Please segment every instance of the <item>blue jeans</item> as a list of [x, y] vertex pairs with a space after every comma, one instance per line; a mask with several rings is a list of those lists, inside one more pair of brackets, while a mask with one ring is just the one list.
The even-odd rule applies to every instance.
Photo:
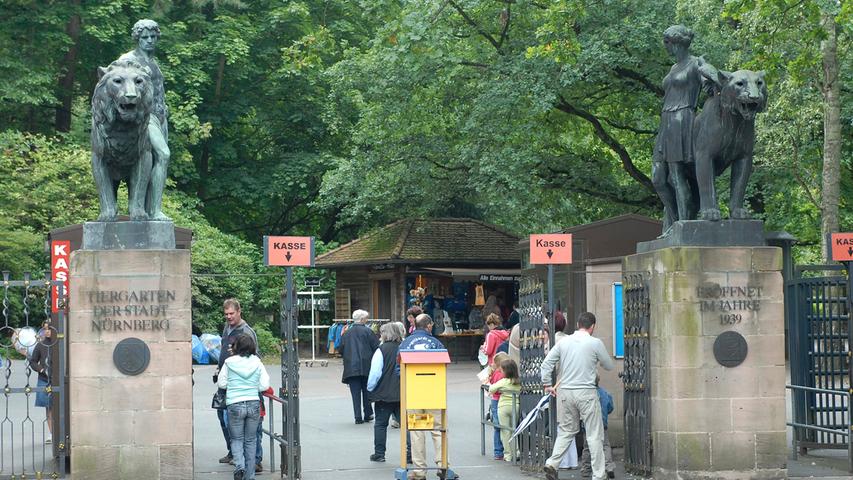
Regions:
[[260, 402], [256, 400], [233, 403], [227, 407], [228, 413], [228, 420], [232, 451], [236, 471], [244, 471], [244, 480], [253, 480], [255, 476], [255, 462], [257, 431], [260, 420]]
[[[493, 440], [494, 450], [494, 457], [502, 457], [504, 454], [504, 448], [501, 439], [501, 429], [496, 427], [494, 430]], [[491, 399], [490, 410], [492, 423], [498, 426], [500, 424], [498, 416], [498, 400]]]
[[261, 464], [263, 460], [263, 448], [262, 444], [263, 432], [263, 418], [259, 418], [256, 441], [256, 449], [255, 464]]
[[229, 455], [233, 456], [231, 446], [231, 440], [228, 426], [227, 421], [227, 414], [225, 409], [218, 409], [217, 414], [221, 429], [226, 443], [228, 454]]

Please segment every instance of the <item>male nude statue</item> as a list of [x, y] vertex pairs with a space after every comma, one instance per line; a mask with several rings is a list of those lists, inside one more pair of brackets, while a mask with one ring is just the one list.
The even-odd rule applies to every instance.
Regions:
[[171, 220], [162, 211], [162, 198], [167, 177], [167, 171], [170, 158], [170, 152], [167, 142], [168, 135], [167, 110], [165, 102], [164, 79], [161, 71], [154, 57], [155, 46], [160, 36], [159, 26], [155, 21], [148, 19], [142, 19], [135, 23], [132, 29], [132, 37], [137, 43], [137, 47], [133, 50], [122, 55], [118, 60], [132, 60], [151, 70], [149, 74], [153, 87], [153, 110], [150, 118], [148, 130], [153, 152], [153, 164], [150, 181], [145, 202], [145, 207], [149, 220], [160, 221], [167, 221]]

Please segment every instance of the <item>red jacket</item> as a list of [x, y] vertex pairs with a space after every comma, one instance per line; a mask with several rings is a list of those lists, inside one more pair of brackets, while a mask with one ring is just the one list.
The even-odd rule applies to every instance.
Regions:
[[485, 353], [488, 359], [488, 365], [493, 364], [493, 358], [496, 353], [499, 346], [508, 339], [510, 333], [508, 330], [500, 329], [490, 330], [486, 337], [485, 346]]

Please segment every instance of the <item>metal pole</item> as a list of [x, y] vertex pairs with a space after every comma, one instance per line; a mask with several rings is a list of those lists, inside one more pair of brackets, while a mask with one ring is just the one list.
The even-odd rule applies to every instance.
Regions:
[[275, 434], [274, 429], [274, 403], [272, 398], [268, 398], [268, 416], [270, 439], [270, 472], [275, 472], [275, 452], [274, 448], [275, 444], [274, 437]]
[[481, 455], [486, 455], [485, 446], [485, 434], [486, 426], [485, 421], [485, 417], [484, 398], [485, 400], [484, 388], [481, 386], [479, 393], [480, 399], [480, 407], [481, 443]]
[[[554, 293], [554, 264], [548, 264], [547, 282], [548, 284], [548, 331], [550, 348], [554, 348], [555, 338], [555, 309], [556, 305]], [[552, 397], [549, 401], [549, 416], [550, 446], [553, 446], [556, 440], [557, 432], [557, 414], [556, 416], [557, 405], [556, 398]], [[551, 385], [556, 385], [556, 373], [551, 373]]]
[[316, 361], [315, 352], [316, 351], [315, 344], [316, 331], [315, 330], [315, 317], [314, 298], [315, 300], [314, 293], [314, 288], [315, 287], [311, 286], [310, 299], [311, 297], [311, 322], [312, 352], [312, 362]]

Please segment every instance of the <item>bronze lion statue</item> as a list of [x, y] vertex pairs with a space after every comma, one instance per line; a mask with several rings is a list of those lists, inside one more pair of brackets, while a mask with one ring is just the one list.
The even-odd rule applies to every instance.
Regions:
[[722, 217], [718, 207], [714, 180], [731, 165], [731, 181], [729, 209], [731, 219], [749, 219], [749, 213], [744, 207], [745, 192], [753, 166], [753, 152], [755, 140], [755, 116], [766, 109], [768, 95], [763, 71], [740, 70], [735, 72], [719, 71], [715, 87], [715, 94], [706, 101], [700, 114], [695, 118], [693, 128], [693, 151], [695, 166], [695, 179], [698, 185], [699, 209], [699, 219], [717, 221]]
[[118, 60], [107, 67], [98, 69], [99, 80], [94, 90], [92, 101], [92, 167], [100, 204], [99, 221], [115, 221], [117, 213], [117, 191], [122, 180], [127, 183], [129, 196], [128, 207], [131, 220], [145, 220], [149, 218], [145, 203], [152, 170], [152, 149], [148, 131], [149, 121], [153, 106], [153, 92], [148, 70], [140, 64], [130, 60]]

